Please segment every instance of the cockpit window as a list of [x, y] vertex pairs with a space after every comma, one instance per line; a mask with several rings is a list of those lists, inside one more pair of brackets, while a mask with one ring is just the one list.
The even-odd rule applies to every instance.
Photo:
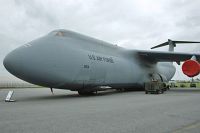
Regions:
[[62, 31], [59, 31], [54, 35], [58, 36], [62, 36], [63, 38], [64, 34]]
[[69, 33], [67, 31], [61, 30], [56, 30], [51, 32], [50, 31], [50, 35], [52, 35], [62, 37], [67, 37]]

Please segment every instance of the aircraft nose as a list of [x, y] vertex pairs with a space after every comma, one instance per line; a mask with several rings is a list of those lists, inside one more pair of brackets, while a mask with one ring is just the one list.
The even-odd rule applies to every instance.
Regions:
[[17, 75], [21, 68], [20, 67], [21, 63], [22, 63], [20, 59], [22, 59], [20, 55], [20, 54], [21, 53], [16, 50], [15, 50], [11, 52], [4, 58], [3, 63], [4, 67], [12, 74], [18, 77]]
[[38, 64], [34, 61], [38, 61], [34, 58], [32, 58], [38, 54], [39, 53], [36, 53], [30, 49], [27, 48], [23, 46], [12, 51], [4, 58], [3, 63], [4, 66], [7, 70], [9, 72], [15, 76], [23, 80], [27, 81], [31, 83], [35, 83], [38, 78], [36, 77], [40, 77], [42, 78], [41, 72], [37, 72], [37, 69], [40, 69], [34, 64]]
[[31, 83], [36, 84], [43, 86], [50, 86], [57, 85], [60, 80], [61, 77], [61, 79], [63, 78], [58, 75], [58, 76], [51, 72], [51, 70], [54, 70], [54, 63], [53, 65], [50, 59], [53, 59], [54, 56], [52, 54], [48, 54], [48, 52], [43, 52], [41, 46], [41, 45], [35, 43], [35, 45], [33, 44], [29, 47], [23, 46], [16, 49], [12, 51], [4, 58], [3, 63], [4, 66], [7, 70], [9, 72], [15, 76], [21, 79]]
[[[41, 74], [41, 72], [38, 66], [34, 64], [41, 64], [36, 61], [40, 60], [38, 55], [35, 51], [30, 48], [22, 46], [12, 51], [4, 58], [3, 62], [4, 66], [7, 70], [9, 72], [15, 76], [23, 80], [33, 83], [38, 82], [35, 80], [40, 79], [36, 77], [40, 77], [43, 78]], [[38, 57], [35, 57], [36, 56]]]
[[9, 57], [8, 56], [8, 55], [4, 58], [3, 63], [4, 67], [9, 71], [10, 67], [10, 62], [11, 62]]

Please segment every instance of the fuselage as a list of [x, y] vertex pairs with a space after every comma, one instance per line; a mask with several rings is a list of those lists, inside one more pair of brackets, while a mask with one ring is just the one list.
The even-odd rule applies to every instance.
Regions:
[[86, 36], [73, 32], [65, 30], [56, 30], [43, 37], [30, 42], [16, 49], [7, 55], [4, 61], [4, 65], [8, 71], [19, 78], [34, 84], [54, 88], [74, 90], [99, 88], [97, 87], [102, 86], [109, 86], [112, 88], [127, 88], [142, 87], [145, 82], [149, 82], [154, 78], [159, 79], [164, 81], [168, 81], [174, 76], [175, 72], [175, 68], [171, 62], [155, 63], [155, 64], [143, 61], [144, 60], [139, 59], [134, 50], [128, 50], [118, 46]]

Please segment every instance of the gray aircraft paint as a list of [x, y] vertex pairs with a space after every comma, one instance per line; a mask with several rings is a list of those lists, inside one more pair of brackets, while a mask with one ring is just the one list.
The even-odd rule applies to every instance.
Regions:
[[[100, 86], [109, 86], [113, 88], [127, 88], [142, 87], [145, 82], [149, 82], [153, 78], [161, 78], [165, 81], [169, 81], [175, 74], [175, 68], [172, 63], [173, 60], [168, 60], [171, 62], [152, 62], [145, 59], [141, 59], [139, 53], [145, 51], [132, 50], [128, 50], [118, 46], [83, 35], [67, 30], [56, 30], [45, 36], [30, 42], [16, 49], [7, 55], [4, 60], [4, 65], [7, 70], [14, 75], [19, 78], [34, 84], [49, 87], [72, 90], [91, 89], [91, 90]], [[188, 54], [186, 59], [190, 59], [192, 55]], [[181, 53], [178, 56], [186, 55]], [[148, 50], [146, 53], [149, 54]]]

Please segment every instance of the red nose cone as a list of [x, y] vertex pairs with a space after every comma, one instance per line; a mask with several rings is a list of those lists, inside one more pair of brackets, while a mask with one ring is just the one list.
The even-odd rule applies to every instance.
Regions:
[[187, 60], [187, 62], [186, 60], [182, 66], [182, 69], [183, 73], [189, 77], [193, 77], [198, 75], [200, 72], [200, 66], [198, 62], [194, 60]]

